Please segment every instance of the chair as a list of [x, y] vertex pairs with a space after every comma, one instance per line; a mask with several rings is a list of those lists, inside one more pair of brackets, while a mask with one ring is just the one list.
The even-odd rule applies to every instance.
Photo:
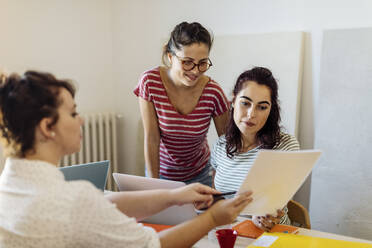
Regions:
[[299, 202], [292, 200], [290, 200], [287, 205], [288, 211], [288, 215], [292, 223], [292, 225], [297, 225], [300, 227], [304, 228], [311, 229], [311, 227], [309, 215], [307, 209], [302, 206]]

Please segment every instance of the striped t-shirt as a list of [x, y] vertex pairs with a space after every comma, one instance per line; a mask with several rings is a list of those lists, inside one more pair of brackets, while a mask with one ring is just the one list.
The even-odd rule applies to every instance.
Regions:
[[210, 152], [206, 137], [210, 124], [211, 118], [221, 115], [228, 110], [228, 103], [227, 99], [219, 85], [210, 79], [203, 90], [198, 102], [192, 112], [186, 115], [180, 114], [171, 103], [169, 99], [161, 78], [159, 68], [156, 68], [151, 70], [144, 72], [134, 92], [138, 96], [153, 103], [157, 115], [160, 134], [159, 161], [160, 169], [159, 174], [168, 179], [180, 181], [190, 180], [195, 176], [207, 165], [210, 156]]
[[[226, 150], [226, 139], [224, 134], [217, 141], [214, 145], [211, 154], [210, 162], [214, 170], [215, 170], [214, 185], [216, 189], [222, 192], [235, 191], [239, 190], [240, 187], [253, 164], [260, 149], [259, 146], [244, 153], [237, 154], [231, 158], [227, 157]], [[273, 147], [273, 150], [294, 151], [300, 149], [299, 143], [295, 137], [289, 134], [281, 133], [280, 141]], [[288, 216], [285, 214], [280, 222], [284, 224], [289, 224]], [[287, 213], [287, 207], [283, 210]]]

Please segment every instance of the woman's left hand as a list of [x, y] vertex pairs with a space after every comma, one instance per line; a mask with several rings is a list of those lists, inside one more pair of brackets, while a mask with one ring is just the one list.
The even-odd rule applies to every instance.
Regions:
[[271, 215], [261, 216], [253, 216], [252, 219], [253, 223], [258, 227], [263, 230], [268, 232], [269, 231], [277, 224], [279, 224], [281, 219], [284, 214], [284, 211], [279, 209], [277, 211], [277, 215], [275, 216]]

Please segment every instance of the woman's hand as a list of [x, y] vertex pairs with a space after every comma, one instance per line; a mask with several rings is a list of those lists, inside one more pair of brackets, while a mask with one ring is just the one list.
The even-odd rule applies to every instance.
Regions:
[[270, 215], [262, 216], [253, 216], [252, 219], [253, 223], [258, 227], [263, 230], [268, 232], [269, 231], [277, 224], [279, 224], [281, 219], [284, 214], [284, 211], [279, 209], [277, 211], [277, 215], [275, 216]]
[[177, 205], [181, 205], [189, 203], [193, 203], [196, 207], [206, 206], [210, 206], [212, 204], [213, 200], [213, 195], [216, 194], [220, 194], [220, 192], [212, 188], [202, 184], [198, 183], [194, 183], [175, 189], [171, 190], [172, 197], [174, 200], [174, 204]]
[[236, 219], [239, 214], [252, 200], [251, 196], [252, 192], [250, 190], [249, 192], [245, 192], [238, 195], [231, 199], [223, 200], [221, 200], [217, 202], [210, 208], [204, 213], [206, 214], [210, 214], [213, 219], [215, 226], [218, 226], [227, 224], [231, 223]]

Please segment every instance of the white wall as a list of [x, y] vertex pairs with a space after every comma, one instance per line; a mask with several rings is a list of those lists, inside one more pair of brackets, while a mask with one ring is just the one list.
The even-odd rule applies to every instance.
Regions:
[[88, 112], [111, 110], [115, 103], [111, 96], [113, 91], [112, 46], [111, 3], [107, 1], [94, 0], [76, 1], [72, 0], [56, 1], [34, 0], [30, 1], [26, 0], [8, 1], [0, 0], [0, 28], [1, 32], [0, 47], [0, 66], [4, 67], [10, 72], [15, 71], [21, 73], [28, 69], [35, 69], [48, 71], [54, 73], [58, 77], [74, 79], [78, 87], [77, 100], [79, 111]]
[[76, 98], [79, 112], [96, 112], [115, 109], [115, 102], [113, 96], [112, 35], [111, 1], [89, 0], [82, 1], [66, 0], [62, 1], [24, 0], [13, 1], [9, 0], [0, 0], [0, 68], [6, 68], [8, 72], [15, 72], [22, 73], [26, 70], [33, 69], [48, 71], [54, 73], [57, 77], [73, 79], [77, 85], [78, 89]]
[[354, 29], [339, 29], [325, 31], [323, 37], [322, 62], [320, 79], [319, 108], [316, 125], [314, 146], [323, 150], [323, 155], [318, 164], [313, 171], [311, 202], [311, 219], [314, 226], [336, 233], [346, 233], [351, 236], [368, 239], [372, 239], [372, 172], [371, 168], [372, 160], [370, 149], [372, 141], [372, 134], [370, 130], [372, 125], [372, 116], [370, 100], [372, 93], [372, 28]]

